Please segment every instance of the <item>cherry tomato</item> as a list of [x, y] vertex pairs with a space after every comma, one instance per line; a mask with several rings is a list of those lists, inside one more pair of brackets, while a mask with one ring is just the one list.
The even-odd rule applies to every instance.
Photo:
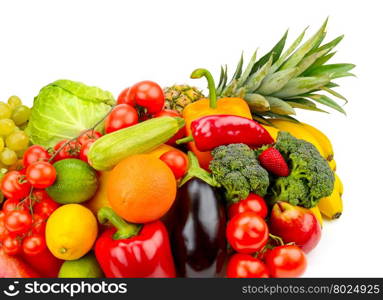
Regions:
[[2, 246], [5, 253], [9, 255], [15, 255], [20, 253], [21, 249], [21, 243], [19, 238], [18, 237], [14, 237], [8, 236], [3, 240]]
[[46, 194], [42, 199], [35, 203], [35, 204], [33, 207], [34, 213], [41, 216], [42, 218], [46, 220], [59, 206], [60, 205], [53, 200]]
[[80, 159], [86, 162], [87, 163], [89, 163], [88, 158], [88, 153], [91, 146], [95, 141], [96, 140], [89, 140], [84, 144], [82, 146], [80, 152]]
[[268, 239], [269, 231], [267, 225], [263, 219], [257, 214], [253, 212], [244, 212], [233, 217], [228, 223], [226, 230], [226, 236], [229, 243], [233, 249], [240, 253], [249, 254], [256, 252], [262, 249], [266, 244]]
[[168, 166], [172, 171], [176, 179], [182, 178], [186, 173], [188, 166], [188, 160], [185, 154], [184, 155], [181, 151], [175, 150], [171, 150], [161, 155], [160, 159], [168, 165]]
[[142, 81], [133, 85], [129, 90], [126, 97], [133, 100], [135, 104], [142, 107], [146, 109], [149, 114], [153, 115], [160, 112], [163, 108], [165, 103], [165, 96], [163, 91], [161, 87], [157, 83], [150, 81]]
[[11, 199], [7, 199], [3, 204], [2, 210], [3, 208], [3, 213], [6, 214], [15, 210], [27, 210], [27, 206], [22, 204], [19, 200]]
[[23, 175], [18, 171], [11, 171], [7, 173], [6, 173], [2, 180], [1, 185], [1, 190], [4, 195], [8, 198], [11, 198], [15, 200], [20, 200], [28, 196], [28, 195], [30, 191], [31, 187], [30, 183], [26, 180], [24, 175]]
[[30, 213], [28, 211], [24, 210], [15, 210], [6, 214], [4, 222], [5, 224], [6, 229], [10, 232], [14, 234], [22, 234], [27, 232], [31, 228], [32, 222], [32, 217]]
[[50, 163], [42, 161], [38, 162], [36, 162], [32, 164], [27, 168], [26, 175], [28, 181], [32, 186], [36, 188], [43, 189], [48, 187], [52, 185], [56, 179], [56, 169]]
[[24, 168], [26, 168], [33, 163], [39, 161], [48, 161], [51, 157], [49, 153], [44, 147], [38, 145], [34, 145], [30, 147], [24, 152], [23, 159], [23, 164]]
[[240, 213], [251, 211], [256, 213], [261, 217], [265, 219], [268, 213], [268, 209], [265, 201], [261, 196], [254, 194], [250, 194], [247, 198], [240, 201], [231, 205], [228, 212], [229, 214], [229, 218], [231, 218]]
[[134, 96], [131, 92], [131, 94], [129, 94], [129, 88], [126, 88], [120, 93], [117, 99], [117, 104], [128, 104], [134, 106], [136, 105], [134, 98]]
[[30, 256], [36, 255], [42, 252], [46, 247], [46, 243], [43, 235], [35, 233], [31, 235], [24, 238], [22, 245], [23, 252], [28, 255], [32, 255]]
[[266, 264], [272, 277], [283, 278], [292, 278], [301, 276], [304, 272], [307, 266], [307, 260], [305, 255], [302, 249], [297, 246], [293, 245], [283, 245], [285, 246], [280, 246], [266, 252], [265, 257]]
[[103, 136], [102, 135], [100, 132], [93, 130], [88, 130], [84, 132], [77, 140], [83, 147], [89, 140], [93, 140], [93, 141]]
[[58, 161], [63, 159], [74, 158], [78, 158], [81, 146], [79, 142], [75, 141], [72, 141], [65, 146], [64, 145], [69, 141], [67, 140], [63, 140], [54, 146], [54, 150], [57, 151], [61, 149], [58, 154], [54, 157], [54, 161]]
[[[186, 134], [186, 132], [185, 127], [183, 127], [170, 139], [166, 142], [166, 144], [171, 145], [176, 145], [176, 141], [179, 139], [183, 138]], [[155, 118], [160, 117], [168, 116], [173, 117], [182, 117], [178, 112], [174, 110], [169, 110], [165, 109], [155, 115], [154, 116]]]
[[39, 214], [34, 213], [33, 217], [32, 228], [32, 232], [34, 233], [43, 234], [45, 233], [46, 221], [47, 218], [44, 217]]
[[138, 114], [136, 110], [133, 106], [126, 104], [120, 104], [116, 106], [115, 106], [112, 111], [107, 117], [105, 121], [105, 129], [106, 133], [110, 133], [121, 129], [129, 127], [138, 123]]
[[242, 254], [238, 253], [231, 256], [228, 262], [227, 269], [227, 277], [230, 278], [268, 278], [269, 274], [265, 264], [259, 259], [247, 254]]

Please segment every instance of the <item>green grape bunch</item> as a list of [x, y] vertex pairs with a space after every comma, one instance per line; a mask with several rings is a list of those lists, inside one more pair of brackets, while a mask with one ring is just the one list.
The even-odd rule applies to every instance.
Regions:
[[20, 98], [16, 96], [11, 96], [6, 103], [4, 102], [0, 102], [0, 169], [3, 168], [7, 169], [17, 163], [18, 159], [22, 158], [23, 154], [30, 144], [29, 138], [24, 130], [28, 122], [31, 113], [31, 109], [23, 104]]

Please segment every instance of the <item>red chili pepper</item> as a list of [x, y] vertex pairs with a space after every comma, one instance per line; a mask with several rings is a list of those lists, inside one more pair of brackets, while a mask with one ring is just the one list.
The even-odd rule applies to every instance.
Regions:
[[57, 258], [46, 248], [40, 253], [36, 255], [31, 255], [23, 254], [22, 257], [25, 261], [37, 271], [44, 277], [52, 278], [56, 278], [58, 274], [63, 261]]
[[109, 207], [102, 207], [98, 213], [98, 220], [103, 224], [109, 220], [115, 228], [108, 229], [97, 239], [95, 247], [95, 255], [106, 277], [111, 278], [147, 278], [151, 277], [174, 278], [176, 274], [167, 231], [162, 222], [158, 221], [142, 225], [132, 224], [126, 222], [122, 219]]
[[237, 143], [241, 143], [246, 144], [252, 147], [258, 147], [267, 144], [272, 144], [274, 141], [266, 129], [257, 122], [243, 117], [232, 115], [212, 115], [208, 116], [202, 117], [191, 123], [191, 128], [194, 141], [199, 151], [209, 151], [219, 146]]

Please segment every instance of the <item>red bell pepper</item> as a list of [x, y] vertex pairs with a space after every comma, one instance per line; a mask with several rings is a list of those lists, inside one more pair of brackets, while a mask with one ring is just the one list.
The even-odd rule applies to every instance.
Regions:
[[237, 143], [241, 143], [246, 144], [251, 147], [259, 147], [263, 145], [275, 143], [273, 139], [265, 128], [261, 126], [258, 122], [240, 116], [230, 115], [209, 115], [193, 121], [191, 125], [192, 136], [194, 140], [195, 144], [199, 151], [210, 151], [219, 146]]
[[22, 254], [22, 258], [45, 278], [56, 278], [63, 262], [64, 261], [57, 258], [50, 252], [48, 248], [45, 248], [42, 252], [36, 255], [32, 255]]
[[121, 218], [109, 207], [102, 207], [98, 213], [99, 223], [104, 224], [108, 221], [115, 227], [106, 230], [97, 240], [95, 246], [95, 255], [106, 277], [111, 278], [147, 278], [151, 277], [164, 278], [174, 278], [176, 274], [167, 231], [162, 222], [158, 221], [142, 225], [128, 223]]
[[6, 254], [0, 246], [0, 278], [37, 278], [41, 277], [39, 274], [23, 261], [19, 258], [15, 256], [11, 256]]

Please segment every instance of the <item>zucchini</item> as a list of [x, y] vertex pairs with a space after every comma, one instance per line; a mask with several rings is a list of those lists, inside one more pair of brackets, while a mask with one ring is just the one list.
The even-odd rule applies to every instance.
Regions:
[[119, 130], [103, 136], [95, 141], [90, 148], [88, 154], [88, 159], [91, 166], [97, 170], [103, 171], [112, 169], [116, 164], [125, 158], [132, 155], [148, 152], [154, 149], [167, 141], [178, 132], [178, 130], [184, 126], [185, 122], [183, 118], [164, 116], [166, 117], [154, 118], [124, 129]]

